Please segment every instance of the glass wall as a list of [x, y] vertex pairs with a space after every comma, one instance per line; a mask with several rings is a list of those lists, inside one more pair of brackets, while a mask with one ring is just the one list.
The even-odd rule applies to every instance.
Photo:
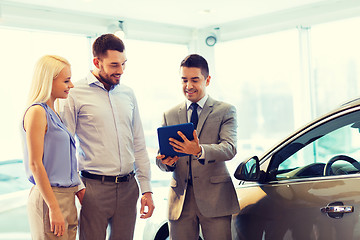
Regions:
[[0, 143], [1, 149], [0, 160], [17, 159], [22, 159], [20, 132], [20, 124], [28, 93], [28, 89], [32, 78], [33, 70], [36, 61], [42, 56], [46, 54], [54, 54], [62, 56], [69, 60], [72, 66], [72, 76], [74, 80], [85, 74], [89, 67], [89, 40], [85, 37], [44, 32], [7, 29], [0, 29], [0, 49], [1, 55], [0, 62], [0, 66], [2, 74], [1, 80], [2, 86], [0, 89], [0, 108], [2, 111], [2, 115], [0, 127]]
[[314, 106], [315, 111], [317, 115], [322, 114], [347, 101], [353, 98], [359, 97], [360, 79], [359, 75], [360, 71], [360, 34], [358, 30], [360, 23], [360, 17], [313, 26], [311, 30], [312, 66], [314, 86], [313, 91], [316, 100]]
[[161, 198], [167, 197], [168, 189], [167, 189], [171, 174], [160, 170], [156, 165], [155, 158], [157, 154], [158, 148], [157, 128], [161, 126], [162, 116], [165, 111], [185, 100], [184, 99], [179, 72], [180, 61], [187, 55], [187, 48], [185, 45], [169, 44], [143, 41], [125, 40], [128, 61], [127, 61], [126, 69], [121, 81], [125, 84], [131, 87], [134, 91], [138, 102], [145, 135], [147, 148], [151, 164], [152, 178], [153, 187], [166, 187], [166, 189], [155, 193], [160, 194]]
[[262, 153], [280, 140], [312, 119], [328, 112], [341, 104], [359, 96], [360, 79], [358, 75], [360, 70], [360, 35], [356, 30], [360, 23], [360, 17], [345, 20], [279, 32], [216, 44], [215, 49], [216, 73], [217, 79], [213, 79], [212, 84], [211, 94], [236, 106], [238, 113], [238, 153], [236, 158], [242, 160], [253, 155]]
[[0, 107], [2, 114], [0, 128], [0, 144], [1, 148], [0, 161], [0, 239], [30, 239], [26, 208], [26, 203], [29, 189], [31, 185], [26, 178], [23, 163], [22, 141], [20, 137], [21, 122], [35, 63], [40, 57], [46, 54], [56, 54], [64, 57], [68, 59], [72, 65], [72, 71], [73, 79], [81, 77], [89, 70], [89, 42], [86, 37], [66, 34], [48, 33], [50, 32], [29, 31], [13, 29], [0, 29], [0, 50], [1, 54], [0, 65], [2, 75], [1, 80], [2, 86], [0, 89]]
[[[232, 175], [238, 163], [248, 157], [260, 154], [306, 122], [299, 121], [297, 116], [308, 115], [312, 110], [316, 117], [336, 107], [343, 102], [358, 96], [360, 59], [360, 35], [356, 31], [360, 18], [356, 18], [309, 27], [307, 50], [310, 58], [303, 60], [303, 55], [304, 38], [299, 37], [299, 30], [295, 29], [226, 42], [221, 42], [215, 45], [215, 72], [208, 88], [209, 94], [216, 99], [228, 102], [236, 106], [238, 117], [238, 153], [235, 161], [230, 161], [229, 170]], [[2, 115], [0, 127], [0, 204], [0, 239], [29, 239], [27, 222], [18, 221], [18, 219], [27, 219], [25, 205], [29, 186], [23, 171], [20, 131], [21, 120], [34, 65], [38, 58], [45, 54], [58, 54], [68, 59], [72, 65], [73, 81], [85, 76], [92, 67], [90, 46], [92, 41], [84, 36], [14, 29], [0, 29], [0, 40], [2, 83], [0, 90]], [[182, 45], [130, 40], [125, 40], [128, 60], [122, 82], [134, 89], [139, 105], [150, 159], [153, 164], [158, 147], [157, 142], [156, 128], [160, 126], [163, 112], [184, 100], [179, 75], [179, 63], [188, 53], [187, 47]], [[153, 180], [162, 187], [166, 186], [170, 176], [152, 164]], [[310, 107], [300, 108], [307, 100], [308, 96], [313, 96]], [[308, 61], [310, 73], [302, 73], [304, 61]], [[308, 88], [299, 87], [304, 80]], [[161, 196], [166, 197], [168, 191], [164, 189]]]
[[236, 106], [238, 117], [238, 151], [237, 158], [241, 160], [255, 154], [262, 152], [293, 130], [294, 124], [294, 91], [298, 91], [293, 86], [299, 79], [299, 49], [298, 34], [297, 29], [293, 30], [270, 34], [223, 43], [216, 45], [215, 55], [217, 79], [212, 80], [217, 82], [216, 88], [211, 90], [213, 95]]
[[[64, 57], [69, 60], [72, 65], [72, 82], [86, 76], [89, 70], [93, 68], [91, 58], [91, 45], [93, 40], [84, 36], [16, 29], [0, 29], [0, 50], [2, 54], [0, 61], [3, 86], [0, 90], [0, 104], [3, 113], [0, 128], [0, 143], [1, 147], [0, 164], [0, 223], [0, 239], [30, 239], [29, 230], [27, 219], [26, 206], [28, 191], [31, 185], [26, 179], [22, 160], [23, 156], [20, 134], [21, 120], [35, 63], [42, 56], [46, 54], [56, 54]], [[187, 46], [181, 45], [141, 41], [125, 40], [128, 62], [121, 82], [132, 87], [137, 97], [145, 133], [149, 156], [152, 163], [154, 163], [158, 148], [156, 130], [161, 125], [162, 113], [184, 99], [181, 90], [181, 81], [179, 75], [179, 65], [181, 61], [187, 54]], [[156, 165], [152, 164], [152, 177], [154, 182], [153, 187], [168, 187], [169, 175], [159, 170]], [[167, 195], [167, 191], [162, 191], [161, 200]]]
[[[184, 100], [179, 72], [180, 61], [187, 55], [187, 47], [184, 45], [170, 44], [131, 40], [125, 40], [128, 61], [126, 67], [125, 73], [122, 78], [122, 82], [132, 88], [135, 92], [139, 106], [142, 120], [147, 142], [147, 148], [156, 153], [158, 147], [157, 140], [157, 135], [156, 128], [160, 126], [163, 112], [169, 109]], [[152, 154], [153, 158], [157, 154]]]

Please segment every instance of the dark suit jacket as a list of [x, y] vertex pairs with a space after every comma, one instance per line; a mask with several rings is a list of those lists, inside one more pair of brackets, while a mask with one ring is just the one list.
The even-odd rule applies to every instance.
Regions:
[[[239, 212], [239, 205], [234, 187], [230, 176], [224, 161], [230, 160], [235, 156], [236, 152], [237, 131], [236, 112], [235, 107], [223, 102], [217, 101], [209, 97], [206, 102], [200, 114], [197, 129], [200, 144], [203, 148], [205, 152], [205, 161], [200, 161], [191, 155], [192, 167], [193, 187], [197, 206], [202, 214], [207, 217], [217, 217], [229, 215]], [[176, 220], [180, 217], [184, 202], [189, 173], [189, 156], [181, 157], [173, 168], [168, 166], [157, 159], [157, 165], [164, 171], [173, 171], [173, 175], [171, 182], [169, 197], [169, 220]], [[163, 120], [163, 126], [179, 124], [187, 122], [187, 115], [186, 102], [175, 107], [164, 113]]]

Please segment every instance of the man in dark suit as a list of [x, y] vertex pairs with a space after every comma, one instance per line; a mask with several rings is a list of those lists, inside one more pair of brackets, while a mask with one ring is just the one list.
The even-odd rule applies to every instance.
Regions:
[[164, 113], [162, 126], [166, 126], [190, 122], [194, 122], [194, 140], [190, 141], [180, 132], [178, 133], [184, 141], [182, 142], [169, 138], [170, 143], [177, 152], [190, 154], [190, 156], [178, 157], [167, 157], [163, 155], [157, 155], [157, 165], [164, 171], [173, 171], [169, 196], [169, 213], [170, 237], [174, 240], [198, 240], [200, 225], [205, 240], [231, 240], [231, 215], [240, 211], [235, 190], [225, 162], [232, 159], [236, 153], [237, 127], [235, 107], [226, 103], [214, 100], [206, 94], [206, 89], [210, 82], [209, 70], [207, 62], [202, 56], [195, 54], [187, 56], [180, 64], [183, 92], [187, 100]]

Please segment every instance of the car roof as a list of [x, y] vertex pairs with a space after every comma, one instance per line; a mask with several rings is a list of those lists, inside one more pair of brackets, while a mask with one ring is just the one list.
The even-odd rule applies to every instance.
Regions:
[[357, 98], [350, 100], [340, 105], [344, 107], [349, 106], [355, 106], [360, 105], [360, 98]]

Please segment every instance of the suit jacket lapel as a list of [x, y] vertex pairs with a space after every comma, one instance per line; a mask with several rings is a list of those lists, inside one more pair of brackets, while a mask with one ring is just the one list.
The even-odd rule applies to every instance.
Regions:
[[209, 96], [203, 108], [199, 117], [199, 120], [197, 128], [197, 134], [199, 138], [201, 134], [201, 133], [204, 123], [209, 115], [212, 111], [213, 110], [214, 100]]
[[179, 121], [182, 125], [182, 123], [187, 123], [188, 121], [187, 117], [187, 113], [186, 102], [183, 102], [185, 103], [181, 105], [178, 112]]

